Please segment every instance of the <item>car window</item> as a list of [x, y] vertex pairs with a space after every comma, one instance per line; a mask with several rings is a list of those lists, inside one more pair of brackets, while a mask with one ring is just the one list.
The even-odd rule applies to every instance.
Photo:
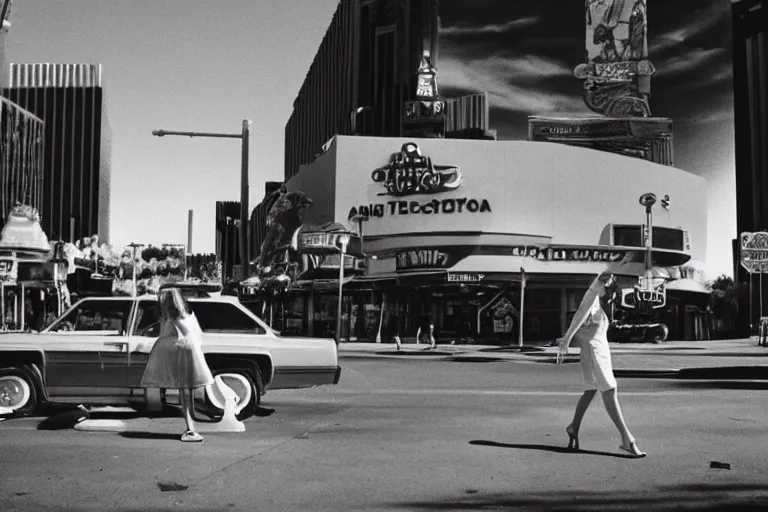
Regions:
[[107, 331], [122, 335], [126, 335], [127, 324], [133, 302], [129, 300], [86, 300], [79, 305], [51, 326], [51, 331], [69, 331], [82, 332], [97, 331], [102, 332]]
[[207, 302], [189, 301], [189, 305], [197, 318], [203, 332], [214, 333], [253, 334], [265, 334], [265, 330], [252, 318], [234, 304], [215, 302]]
[[159, 306], [156, 301], [143, 300], [138, 303], [136, 326], [134, 333], [138, 336], [144, 336], [156, 338], [160, 336], [160, 317]]

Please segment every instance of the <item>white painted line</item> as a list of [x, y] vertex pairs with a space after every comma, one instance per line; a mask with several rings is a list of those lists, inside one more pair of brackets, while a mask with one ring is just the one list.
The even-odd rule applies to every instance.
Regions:
[[[382, 395], [396, 394], [403, 395], [469, 395], [492, 396], [580, 396], [584, 391], [526, 391], [504, 390], [468, 390], [430, 389], [408, 390], [394, 390], [379, 389], [371, 391], [373, 394]], [[675, 395], [691, 394], [691, 391], [654, 391], [650, 392], [642, 391], [623, 391], [619, 388], [620, 395], [627, 395], [650, 396], [665, 394], [664, 395], [676, 394]]]

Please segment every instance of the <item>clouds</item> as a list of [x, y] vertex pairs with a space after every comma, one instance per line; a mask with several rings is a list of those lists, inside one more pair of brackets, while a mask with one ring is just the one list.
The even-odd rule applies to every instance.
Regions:
[[[528, 113], [571, 112], [589, 112], [582, 100], [583, 82], [573, 77], [573, 68], [585, 60], [584, 35], [584, 3], [571, 0], [548, 0], [544, 2], [510, 2], [503, 0], [485, 0], [486, 9], [472, 9], [462, 0], [440, 0], [440, 12], [444, 27], [440, 34], [441, 51], [438, 66], [438, 79], [443, 91], [488, 91], [493, 106], [512, 112]], [[729, 40], [729, 0], [648, 0], [650, 60], [658, 70], [652, 80], [653, 108], [656, 115], [675, 115], [675, 121], [685, 122], [692, 117], [706, 116], [720, 109], [720, 89], [728, 87], [732, 79]]]
[[671, 57], [662, 63], [658, 65], [660, 71], [666, 74], [682, 74], [697, 70], [719, 60], [718, 58], [727, 57], [727, 51], [722, 48], [696, 48], [685, 53]]
[[490, 24], [477, 26], [467, 25], [462, 25], [444, 26], [440, 28], [440, 36], [448, 36], [486, 34], [498, 34], [507, 32], [524, 27], [528, 27], [534, 25], [539, 21], [539, 17], [527, 17], [513, 20], [501, 24]]
[[[582, 98], [583, 82], [573, 77], [573, 68], [585, 60], [584, 2], [576, 0], [440, 0], [440, 14], [444, 27], [440, 34], [440, 56], [437, 63], [438, 82], [444, 94], [488, 92], [491, 106], [490, 123], [502, 139], [527, 139], [527, 115], [575, 115], [590, 113]], [[733, 174], [733, 102], [730, 0], [647, 0], [649, 59], [658, 70], [652, 79], [651, 104], [653, 115], [673, 118], [676, 165], [712, 180], [723, 205], [709, 214], [722, 224], [710, 230], [711, 240], [731, 240], [735, 197], [734, 186], [724, 177]]]
[[[723, 22], [724, 16], [728, 11], [728, 3], [717, 1], [701, 2], [700, 7], [693, 11], [693, 15], [679, 17], [681, 24], [653, 38], [653, 42], [649, 44], [649, 53], [652, 55], [670, 50], [702, 35], [706, 35]], [[652, 11], [648, 15], [652, 20]]]
[[[493, 107], [519, 112], [536, 113], [564, 110], [584, 109], [580, 98], [542, 87], [542, 82], [554, 76], [572, 76], [572, 72], [560, 64], [530, 55], [506, 58], [496, 55], [481, 59], [462, 59], [457, 56], [443, 54], [440, 59], [439, 80], [443, 88], [487, 92]], [[573, 80], [577, 86], [579, 81]]]

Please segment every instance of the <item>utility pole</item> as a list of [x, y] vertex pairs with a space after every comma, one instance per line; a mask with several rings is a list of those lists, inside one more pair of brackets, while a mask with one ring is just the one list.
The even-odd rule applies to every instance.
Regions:
[[249, 216], [248, 210], [249, 206], [249, 161], [248, 157], [249, 147], [249, 128], [252, 121], [245, 119], [242, 123], [242, 132], [237, 134], [199, 132], [190, 132], [157, 130], [153, 130], [152, 134], [159, 137], [170, 135], [194, 137], [219, 138], [236, 138], [241, 140], [241, 147], [240, 206], [240, 217], [239, 238], [242, 278], [246, 278], [249, 273], [250, 265], [249, 228], [248, 224]]

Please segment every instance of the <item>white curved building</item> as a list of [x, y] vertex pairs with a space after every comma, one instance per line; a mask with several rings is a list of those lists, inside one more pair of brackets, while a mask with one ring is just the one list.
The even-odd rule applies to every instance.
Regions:
[[[524, 333], [525, 339], [551, 339], [561, 334], [593, 276], [633, 247], [642, 248], [646, 212], [637, 199], [646, 192], [669, 196], [674, 206], [669, 213], [658, 204], [654, 208], [654, 249], [661, 265], [679, 265], [688, 260], [706, 261], [706, 179], [680, 169], [601, 151], [544, 142], [381, 138], [337, 136], [326, 145], [326, 151], [285, 184], [289, 191], [302, 191], [315, 201], [305, 214], [304, 223], [346, 222], [363, 230], [363, 249], [368, 255], [366, 271], [347, 285], [347, 339], [359, 339], [370, 320], [379, 316], [382, 302], [387, 316], [394, 308], [401, 312], [401, 336], [415, 336], [417, 318], [427, 314], [435, 323], [438, 336], [450, 338], [465, 334], [468, 325], [474, 337], [517, 338], [517, 331], [493, 316], [497, 304], [518, 304], [522, 268], [526, 278]], [[315, 290], [302, 306], [309, 332], [317, 331], [317, 312], [329, 310], [335, 295]], [[687, 322], [678, 310], [672, 313]]]

